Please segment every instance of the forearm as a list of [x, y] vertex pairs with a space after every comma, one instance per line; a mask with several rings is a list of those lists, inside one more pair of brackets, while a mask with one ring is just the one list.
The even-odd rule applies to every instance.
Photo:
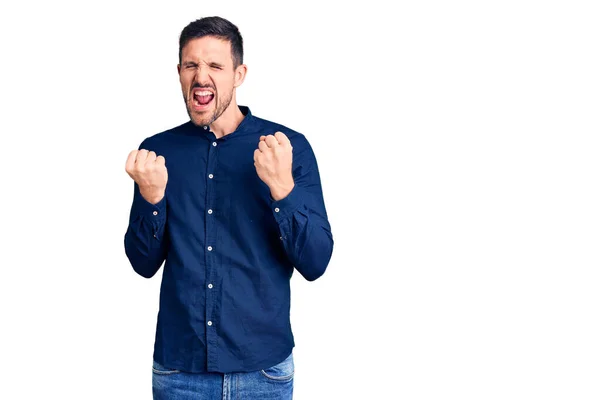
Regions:
[[136, 186], [130, 217], [130, 221], [124, 239], [125, 252], [135, 272], [144, 277], [149, 278], [154, 276], [166, 258], [167, 240], [165, 236], [166, 226], [166, 198], [164, 197], [155, 204], [150, 203], [142, 197]]
[[323, 275], [332, 256], [334, 241], [324, 208], [317, 206], [323, 202], [312, 202], [306, 197], [311, 195], [304, 192], [299, 188], [294, 188], [287, 197], [279, 201], [274, 201], [272, 205], [274, 216], [278, 224], [282, 242], [288, 258], [305, 279], [312, 282]]

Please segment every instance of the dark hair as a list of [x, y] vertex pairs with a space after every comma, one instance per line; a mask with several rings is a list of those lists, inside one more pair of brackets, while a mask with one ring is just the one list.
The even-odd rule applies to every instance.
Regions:
[[194, 21], [189, 24], [182, 30], [179, 41], [179, 62], [181, 65], [182, 51], [186, 44], [193, 39], [209, 36], [216, 37], [230, 42], [232, 53], [232, 57], [234, 69], [243, 63], [243, 39], [237, 27], [229, 21], [223, 18], [216, 16], [206, 17]]

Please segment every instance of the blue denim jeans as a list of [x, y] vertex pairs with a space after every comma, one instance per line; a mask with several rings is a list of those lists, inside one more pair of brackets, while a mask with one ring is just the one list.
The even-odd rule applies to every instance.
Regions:
[[189, 400], [193, 399], [222, 400], [291, 400], [293, 395], [293, 379], [294, 373], [293, 352], [285, 360], [269, 368], [253, 372], [219, 373], [212, 372], [204, 373], [189, 373], [176, 370], [168, 369], [154, 361], [152, 369], [152, 388], [154, 400]]

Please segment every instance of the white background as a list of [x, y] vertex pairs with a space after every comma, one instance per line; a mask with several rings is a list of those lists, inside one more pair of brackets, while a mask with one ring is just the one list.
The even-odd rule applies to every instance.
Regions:
[[325, 275], [313, 283], [293, 275], [292, 324], [295, 336], [295, 399], [600, 399], [600, 267], [599, 113], [600, 101], [599, 14], [592, 1], [476, 1], [362, 2], [231, 3], [194, 1], [155, 5], [147, 2], [37, 2], [3, 3], [0, 10], [1, 69], [0, 94], [2, 249], [0, 359], [1, 399], [150, 399], [152, 350], [162, 270], [150, 281], [133, 273], [122, 247], [134, 188], [124, 169], [126, 157], [144, 138], [188, 120], [176, 71], [179, 31], [192, 20], [213, 14], [228, 18], [240, 28], [245, 44], [246, 81], [238, 91], [238, 104], [249, 105], [255, 115], [278, 122], [306, 134], [317, 156], [335, 243], [333, 258]]

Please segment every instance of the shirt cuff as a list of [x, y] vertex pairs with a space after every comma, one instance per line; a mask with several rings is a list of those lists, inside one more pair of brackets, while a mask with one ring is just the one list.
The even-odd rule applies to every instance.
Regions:
[[277, 222], [285, 219], [292, 215], [303, 203], [301, 192], [301, 190], [296, 183], [290, 193], [284, 198], [280, 200], [276, 201], [272, 199], [271, 208], [274, 216]]
[[144, 197], [140, 195], [136, 199], [135, 204], [136, 214], [144, 217], [149, 219], [153, 221], [160, 221], [166, 219], [166, 192], [163, 197], [158, 203], [154, 204], [147, 201]]

